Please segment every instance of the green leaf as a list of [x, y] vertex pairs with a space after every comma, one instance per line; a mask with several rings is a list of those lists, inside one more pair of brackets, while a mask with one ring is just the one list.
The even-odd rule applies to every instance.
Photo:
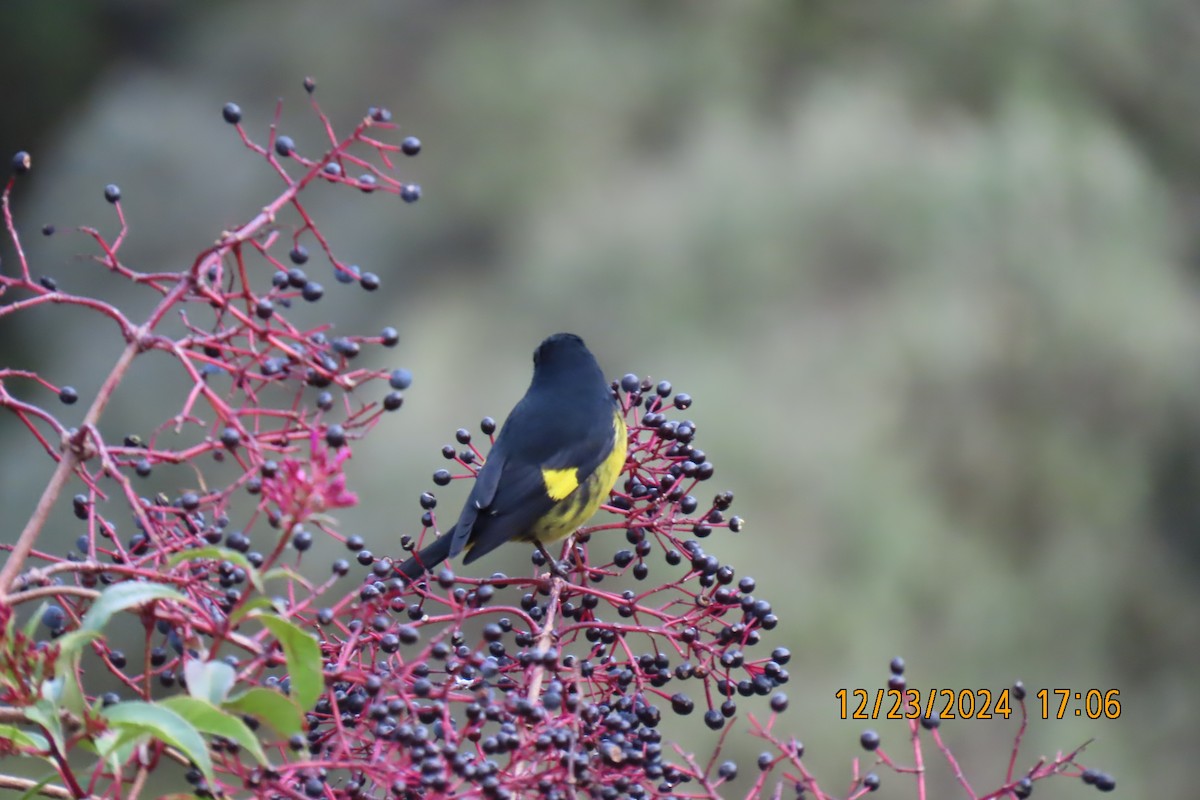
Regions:
[[184, 673], [188, 694], [194, 698], [206, 701], [215, 706], [223, 705], [236, 679], [236, 672], [229, 664], [219, 661], [201, 661], [197, 659], [189, 659], [184, 666]]
[[[43, 601], [31, 617], [27, 620], [22, 629], [22, 632], [27, 639], [36, 640], [37, 628], [49, 603], [48, 601]], [[13, 640], [12, 634], [15, 627], [16, 614], [9, 617], [6, 641], [11, 643]]]
[[76, 630], [65, 634], [54, 642], [59, 645], [60, 650], [55, 669], [55, 674], [62, 674], [62, 669], [58, 666], [74, 660], [88, 642], [101, 638], [100, 632], [91, 630]]
[[[49, 736], [58, 753], [66, 753], [64, 744], [62, 728], [58, 713], [57, 704], [45, 699], [39, 699], [34, 705], [25, 707], [22, 713], [30, 722], [41, 726]], [[47, 684], [53, 683], [48, 681], [43, 686], [43, 692]]]
[[121, 765], [128, 762], [133, 755], [139, 735], [134, 732], [112, 728], [91, 739], [82, 739], [79, 744], [82, 748], [86, 743], [91, 745], [90, 750], [107, 763], [113, 774], [118, 774], [121, 769]]
[[272, 600], [268, 597], [260, 596], [251, 599], [237, 606], [229, 616], [229, 625], [235, 627], [239, 624], [241, 620], [251, 615], [255, 612], [262, 610], [273, 611], [274, 607]]
[[213, 735], [217, 735], [236, 742], [248, 751], [260, 764], [267, 765], [267, 758], [256, 735], [241, 719], [225, 712], [208, 702], [194, 697], [176, 696], [160, 701], [160, 705], [177, 713], [201, 732]]
[[60, 677], [43, 680], [40, 686], [39, 693], [40, 697], [54, 706], [58, 706], [61, 702], [64, 681]]
[[59, 777], [58, 772], [52, 772], [28, 789], [20, 796], [19, 800], [30, 800], [41, 795], [41, 790], [52, 782], [55, 778]]
[[275, 579], [294, 580], [304, 581], [304, 577], [294, 569], [287, 565], [281, 565], [270, 570], [263, 575], [264, 581], [267, 581]]
[[263, 613], [256, 616], [278, 640], [283, 650], [291, 685], [291, 695], [302, 709], [311, 708], [323, 690], [324, 682], [321, 667], [321, 652], [319, 643], [296, 624], [277, 616]]
[[287, 736], [304, 732], [304, 720], [303, 711], [292, 698], [274, 690], [263, 687], [254, 687], [232, 698], [225, 703], [224, 707], [256, 718], [267, 723], [280, 735]]
[[109, 586], [93, 604], [83, 618], [79, 630], [100, 632], [116, 612], [141, 605], [152, 600], [165, 599], [182, 602], [186, 600], [183, 594], [172, 587], [164, 584], [136, 581], [126, 581]]
[[78, 717], [83, 717], [87, 705], [80, 683], [80, 674], [79, 666], [84, 644], [100, 637], [99, 632], [76, 630], [61, 637], [58, 641], [60, 651], [54, 666], [55, 678], [43, 684], [43, 697], [53, 702], [58, 707], [65, 710]]
[[245, 570], [253, 587], [261, 593], [263, 589], [263, 579], [257, 568], [252, 565], [245, 555], [232, 549], [211, 546], [190, 550], [186, 550], [175, 553], [168, 559], [166, 567], [172, 567], [186, 560], [201, 559], [226, 560]]
[[42, 751], [48, 751], [50, 746], [49, 740], [40, 734], [23, 730], [15, 726], [7, 724], [0, 724], [0, 738], [10, 739], [18, 746], [31, 748]]
[[126, 701], [100, 709], [100, 714], [105, 717], [111, 727], [119, 729], [123, 735], [128, 734], [136, 735], [147, 734], [176, 748], [197, 767], [211, 785], [216, 783], [210, 755], [205, 740], [196, 727], [174, 711], [160, 704], [137, 701]]
[[[60, 703], [62, 708], [78, 718], [83, 718], [87, 709], [87, 702], [84, 696], [81, 685], [81, 672], [78, 667], [80, 657], [77, 653], [73, 658], [68, 668], [60, 673], [58, 677], [63, 681]], [[62, 664], [61, 657], [58, 664]]]

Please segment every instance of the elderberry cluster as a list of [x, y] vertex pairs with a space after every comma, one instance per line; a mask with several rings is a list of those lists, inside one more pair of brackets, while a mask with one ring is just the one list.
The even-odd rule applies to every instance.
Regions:
[[[717, 731], [738, 711], [736, 698], [767, 697], [771, 711], [786, 709], [787, 648], [753, 657], [763, 633], [779, 623], [769, 601], [755, 595], [756, 582], [704, 550], [700, 541], [718, 530], [741, 531], [742, 519], [728, 515], [734, 495], [724, 490], [702, 504], [699, 489], [715, 474], [715, 466], [695, 442], [697, 423], [673, 415], [692, 406], [691, 398], [662, 381], [655, 384], [630, 375], [612, 385], [627, 420], [629, 457], [600, 522], [576, 535], [552, 571], [525, 578], [495, 573], [483, 579], [459, 578], [446, 566], [415, 586], [401, 579], [392, 559], [376, 557], [353, 538], [346, 543], [371, 573], [358, 591], [355, 618], [345, 624], [331, 607], [317, 611], [330, 692], [308, 715], [304, 747], [321, 762], [354, 761], [359, 767], [321, 775], [323, 786], [353, 797], [450, 795], [501, 798], [532, 792], [547, 798], [564, 797], [569, 785], [600, 798], [659, 796], [705, 776], [663, 748], [663, 715], [690, 716], [700, 702], [705, 725]], [[458, 468], [434, 473], [436, 486], [472, 477], [487, 456], [462, 428], [442, 454]], [[409, 551], [436, 527], [437, 496], [429, 490], [420, 496], [422, 534], [402, 541]], [[299, 776], [282, 773], [275, 779], [292, 790], [304, 784]], [[497, 423], [488, 417], [479, 426], [485, 437], [494, 437]], [[631, 548], [612, 547], [617, 530]], [[533, 552], [535, 567], [546, 567], [543, 554]], [[343, 575], [350, 565], [341, 560], [333, 569]], [[366, 752], [377, 756], [368, 766], [359, 759]], [[721, 778], [737, 772], [726, 763]]]

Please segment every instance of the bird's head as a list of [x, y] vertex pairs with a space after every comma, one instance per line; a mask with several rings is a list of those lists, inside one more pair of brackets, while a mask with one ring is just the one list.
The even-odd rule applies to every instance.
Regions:
[[533, 356], [535, 381], [554, 381], [564, 379], [574, 382], [586, 379], [603, 381], [603, 375], [595, 358], [578, 335], [570, 333], [557, 333], [545, 339], [535, 351]]

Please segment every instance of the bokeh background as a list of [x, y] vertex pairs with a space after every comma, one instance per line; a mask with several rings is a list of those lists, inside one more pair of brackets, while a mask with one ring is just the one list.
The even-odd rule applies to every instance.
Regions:
[[[176, 267], [271, 198], [278, 182], [219, 119], [223, 102], [240, 102], [250, 133], [263, 138], [278, 96], [284, 98], [284, 129], [311, 155], [322, 148], [300, 81], [314, 75], [323, 108], [344, 131], [372, 104], [385, 105], [426, 147], [400, 174], [425, 188], [420, 204], [332, 191], [310, 199], [339, 255], [383, 276], [383, 292], [333, 291], [308, 313], [356, 333], [395, 324], [403, 340], [388, 356], [417, 375], [404, 408], [355, 451], [349, 476], [365, 503], [339, 516], [383, 553], [418, 525], [417, 501], [455, 428], [505, 413], [527, 384], [532, 346], [560, 328], [582, 333], [613, 377], [629, 371], [667, 379], [697, 399], [689, 414], [748, 528], [709, 547], [757, 582], [783, 619], [772, 640], [793, 649], [788, 719], [827, 789], [846, 785], [863, 723], [838, 720], [836, 689], [880, 686], [892, 655], [906, 657], [913, 687], [1002, 688], [1018, 677], [1034, 688], [1120, 689], [1121, 718], [1035, 721], [1020, 764], [1096, 737], [1082, 760], [1114, 773], [1124, 797], [1193, 793], [1200, 642], [1200, 240], [1200, 6], [1186, 0], [682, 2], [222, 2], [171, 4], [147, 0], [16, 1], [2, 6], [0, 151], [32, 150], [36, 166], [14, 201], [35, 266], [71, 288], [111, 289], [76, 236], [37, 237], [41, 224], [115, 226], [101, 187], [119, 182], [133, 230], [126, 256], [139, 268]], [[0, 363], [33, 367], [89, 396], [121, 345], [111, 328], [62, 309], [0, 323]], [[52, 467], [11, 417], [0, 417], [0, 539], [13, 540]], [[1002, 776], [1015, 723], [968, 721], [943, 728], [980, 790]], [[110, 412], [104, 430], [114, 437], [169, 415], [149, 366]], [[728, 742], [747, 775], [760, 746], [741, 734]], [[66, 549], [79, 532], [67, 506], [50, 534]], [[911, 783], [885, 772], [880, 797], [913, 797]], [[525, 568], [517, 547], [475, 571]], [[928, 757], [941, 796], [958, 796], [941, 761]], [[902, 727], [880, 722], [885, 748], [904, 754]], [[1058, 797], [1093, 796], [1080, 782], [1043, 787]]]

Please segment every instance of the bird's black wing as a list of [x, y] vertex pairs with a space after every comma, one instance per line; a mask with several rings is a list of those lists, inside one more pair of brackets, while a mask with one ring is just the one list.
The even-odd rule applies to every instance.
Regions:
[[605, 420], [605, 424], [600, 425], [587, 437], [571, 442], [568, 446], [561, 448], [540, 463], [542, 469], [561, 469], [571, 467], [576, 469], [579, 483], [583, 483], [601, 464], [612, 452], [615, 442], [615, 420], [611, 413]]
[[[615, 432], [611, 423], [605, 428], [598, 428], [595, 435], [578, 440], [556, 450], [543, 460], [532, 462], [508, 455], [498, 476], [498, 483], [488, 486], [491, 503], [478, 509], [470, 501], [463, 517], [472, 512], [470, 550], [463, 563], [470, 562], [508, 541], [524, 538], [530, 529], [555, 506], [561, 498], [553, 498], [548, 494], [544, 470], [574, 469], [577, 485], [582, 484], [613, 450]], [[494, 481], [497, 475], [487, 476]], [[478, 481], [484, 477], [482, 469]], [[493, 455], [486, 464], [492, 464]]]
[[546, 492], [541, 470], [537, 465], [509, 460], [506, 464], [495, 499], [490, 506], [475, 512], [469, 546], [470, 550], [464, 559], [464, 563], [469, 563], [508, 541], [521, 539], [535, 523], [551, 510], [555, 503]]
[[504, 448], [494, 448], [476, 477], [474, 484], [454, 529], [449, 555], [452, 557], [458, 555], [477, 535], [476, 526], [481, 514], [486, 518], [494, 502], [508, 461]]

